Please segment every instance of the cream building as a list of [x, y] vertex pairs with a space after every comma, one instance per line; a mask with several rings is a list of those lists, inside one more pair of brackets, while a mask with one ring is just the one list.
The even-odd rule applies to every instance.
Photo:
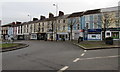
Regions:
[[70, 15], [68, 14], [69, 15], [65, 15], [59, 16], [57, 18], [57, 25], [56, 23], [57, 31], [57, 40], [62, 40], [60, 39], [65, 38], [65, 40], [68, 40], [68, 35], [69, 37], [68, 32], [68, 18], [66, 18]]

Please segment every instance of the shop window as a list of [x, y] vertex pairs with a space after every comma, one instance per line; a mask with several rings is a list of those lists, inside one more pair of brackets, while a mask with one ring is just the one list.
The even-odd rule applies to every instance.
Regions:
[[113, 39], [119, 39], [119, 32], [112, 32], [112, 35]]
[[96, 38], [96, 35], [92, 35], [93, 38]]
[[34, 38], [36, 38], [36, 35], [31, 36]]
[[67, 34], [66, 37], [67, 39]]
[[107, 36], [110, 36], [110, 33], [107, 33]]

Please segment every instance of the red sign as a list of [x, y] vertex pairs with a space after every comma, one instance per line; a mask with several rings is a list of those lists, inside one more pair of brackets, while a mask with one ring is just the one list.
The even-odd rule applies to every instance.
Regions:
[[80, 32], [83, 32], [83, 30], [80, 30]]

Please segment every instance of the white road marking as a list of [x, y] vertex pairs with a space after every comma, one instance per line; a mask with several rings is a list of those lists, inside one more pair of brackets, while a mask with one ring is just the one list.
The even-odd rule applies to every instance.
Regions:
[[84, 56], [85, 54], [86, 53], [82, 53], [81, 56]]
[[113, 56], [108, 56], [100, 57], [96, 57], [86, 58], [82, 58], [79, 60], [84, 60], [95, 59], [99, 59], [106, 58], [110, 58], [119, 57], [120, 55], [117, 55]]
[[62, 72], [69, 68], [69, 66], [65, 66], [58, 71], [56, 72]]
[[87, 50], [84, 50], [85, 53]]
[[76, 62], [81, 59], [79, 58], [75, 58], [77, 59], [73, 60], [73, 62]]

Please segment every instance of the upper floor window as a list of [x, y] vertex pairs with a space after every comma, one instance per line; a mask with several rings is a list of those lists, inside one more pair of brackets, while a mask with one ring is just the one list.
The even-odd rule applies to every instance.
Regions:
[[93, 28], [96, 29], [98, 28], [98, 23], [94, 23]]
[[43, 27], [44, 25], [44, 21], [42, 25]]
[[88, 14], [87, 16], [86, 14], [85, 19], [86, 22], [90, 21], [90, 18]]
[[38, 32], [40, 32], [40, 28], [38, 28]]
[[50, 25], [49, 21], [48, 23], [48, 27]]
[[26, 25], [27, 27], [28, 29], [28, 24]]
[[65, 30], [65, 24], [63, 27], [63, 30]]
[[79, 25], [80, 26], [78, 23], [77, 27], [78, 31], [80, 29]]
[[58, 23], [60, 23], [60, 20], [58, 20]]
[[63, 20], [63, 23], [65, 23], [65, 20]]
[[90, 23], [86, 23], [85, 25], [85, 29], [90, 29]]
[[20, 25], [18, 28], [18, 33], [20, 33]]
[[60, 30], [60, 26], [58, 26], [58, 30]]
[[44, 28], [42, 28], [42, 32], [44, 32]]

